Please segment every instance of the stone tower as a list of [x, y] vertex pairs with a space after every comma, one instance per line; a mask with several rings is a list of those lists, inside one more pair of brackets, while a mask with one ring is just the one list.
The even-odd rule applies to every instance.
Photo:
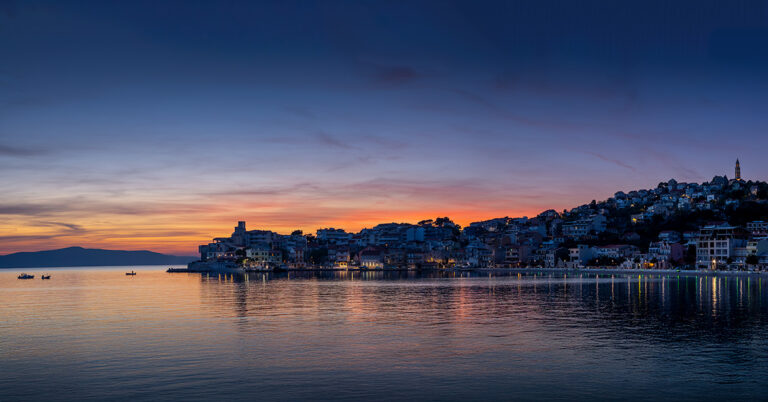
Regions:
[[743, 180], [741, 178], [741, 173], [739, 160], [737, 158], [735, 166], [735, 180], [739, 181]]

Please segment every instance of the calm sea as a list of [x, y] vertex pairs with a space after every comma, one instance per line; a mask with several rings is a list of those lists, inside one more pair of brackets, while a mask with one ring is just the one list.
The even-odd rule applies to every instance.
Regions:
[[[768, 389], [768, 276], [602, 275], [549, 273], [503, 274], [328, 273], [324, 274], [253, 274], [247, 277], [164, 273], [164, 267], [139, 267], [135, 277], [124, 276], [125, 268], [26, 269], [37, 277], [32, 280], [17, 280], [18, 270], [0, 270], [0, 400], [361, 400], [572, 400], [576, 399], [637, 400], [766, 399]], [[54, 275], [48, 282], [38, 279], [44, 271]]]

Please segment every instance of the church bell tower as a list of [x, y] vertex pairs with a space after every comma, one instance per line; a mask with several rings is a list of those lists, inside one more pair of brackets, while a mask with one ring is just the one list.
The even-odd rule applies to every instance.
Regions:
[[739, 160], [737, 158], [735, 166], [735, 180], [739, 181], [743, 180], [741, 178], [741, 172]]

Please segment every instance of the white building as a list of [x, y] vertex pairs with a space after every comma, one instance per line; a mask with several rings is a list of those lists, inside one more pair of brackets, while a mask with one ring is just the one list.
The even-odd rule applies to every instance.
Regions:
[[735, 257], [734, 252], [735, 247], [746, 247], [746, 236], [742, 228], [726, 225], [713, 225], [700, 228], [697, 244], [697, 254], [696, 267], [702, 269], [716, 269], [718, 266], [727, 264]]
[[317, 238], [319, 241], [331, 243], [336, 244], [348, 243], [352, 236], [352, 234], [346, 232], [342, 229], [328, 228], [320, 229], [316, 230]]

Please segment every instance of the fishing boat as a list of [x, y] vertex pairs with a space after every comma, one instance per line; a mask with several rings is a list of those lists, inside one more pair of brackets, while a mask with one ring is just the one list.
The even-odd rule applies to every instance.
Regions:
[[129, 272], [126, 272], [125, 275], [130, 276], [134, 276], [137, 274], [133, 271]]
[[18, 277], [18, 279], [33, 279], [34, 277], [34, 275], [30, 275], [25, 273], [21, 273]]
[[46, 280], [46, 279], [50, 279], [51, 277], [51, 275], [41, 275], [41, 279]]

